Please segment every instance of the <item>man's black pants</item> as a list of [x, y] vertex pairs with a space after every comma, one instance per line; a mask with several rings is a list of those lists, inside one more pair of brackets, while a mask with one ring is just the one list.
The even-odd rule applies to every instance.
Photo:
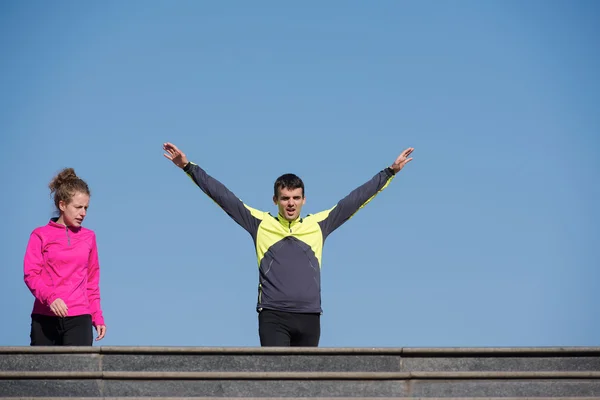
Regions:
[[318, 347], [320, 336], [320, 314], [312, 313], [294, 313], [263, 309], [259, 314], [259, 334], [261, 346], [278, 346], [282, 347], [293, 346]]
[[61, 317], [32, 314], [32, 318], [30, 338], [31, 338], [31, 346], [91, 346], [93, 341], [93, 335], [91, 315], [84, 315], [69, 317]]

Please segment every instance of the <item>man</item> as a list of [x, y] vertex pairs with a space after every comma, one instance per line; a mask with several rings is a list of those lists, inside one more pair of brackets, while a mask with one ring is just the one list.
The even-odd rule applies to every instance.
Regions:
[[305, 203], [304, 184], [300, 178], [292, 174], [281, 175], [275, 182], [273, 201], [278, 208], [277, 216], [247, 206], [221, 183], [209, 175], [200, 167], [187, 159], [186, 155], [171, 143], [164, 143], [165, 157], [184, 170], [189, 177], [237, 223], [250, 233], [254, 241], [259, 268], [259, 277], [257, 310], [259, 314], [259, 334], [261, 346], [318, 346], [320, 335], [321, 298], [320, 273], [323, 244], [328, 236], [388, 185], [394, 177], [413, 158], [408, 158], [414, 149], [408, 148], [402, 152], [391, 166], [379, 172], [370, 180], [353, 191], [330, 209], [313, 215], [300, 216], [302, 207]]

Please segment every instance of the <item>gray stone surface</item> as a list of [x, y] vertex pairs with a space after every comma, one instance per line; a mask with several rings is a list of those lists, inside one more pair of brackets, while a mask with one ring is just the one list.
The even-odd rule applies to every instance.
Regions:
[[[531, 349], [528, 353], [506, 348], [499, 352], [468, 349], [406, 351], [371, 349], [353, 350], [319, 349], [301, 352], [284, 349], [277, 350], [253, 348], [235, 350], [211, 348], [190, 350], [179, 348], [165, 348], [160, 350], [131, 348], [120, 352], [117, 347], [106, 351], [95, 349], [87, 353], [79, 350], [15, 348], [0, 348], [0, 398], [24, 398], [47, 397], [61, 398], [104, 397], [286, 397], [434, 397], [442, 398], [493, 397], [527, 397], [600, 398], [600, 351]], [[229, 380], [208, 373], [209, 379], [199, 379], [203, 372], [230, 372]], [[168, 372], [155, 380], [142, 376], [143, 372]], [[351, 379], [344, 379], [331, 374], [341, 372], [358, 373]], [[256, 380], [243, 373], [274, 373]], [[319, 380], [309, 374], [301, 377], [285, 374], [291, 372], [314, 372]], [[419, 379], [402, 380], [411, 371]], [[508, 373], [531, 372], [515, 378]], [[98, 371], [105, 371], [104, 380], [95, 379], [102, 374]], [[43, 371], [56, 373], [44, 377]], [[393, 373], [385, 376], [369, 374]]]
[[293, 371], [308, 372], [312, 371], [351, 372], [398, 372], [400, 368], [400, 357], [394, 356], [342, 355], [338, 356], [300, 355], [153, 355], [130, 355], [104, 354], [103, 359], [103, 371], [173, 371], [248, 372], [270, 372]]
[[352, 397], [391, 397], [406, 396], [406, 382], [396, 381], [292, 381], [287, 380], [279, 381], [192, 381], [124, 381], [105, 381], [105, 396], [163, 396], [184, 396], [241, 397], [337, 397], [341, 396]]
[[[491, 357], [512, 356], [528, 357], [545, 355], [566, 356], [564, 355], [579, 356], [585, 355], [588, 356], [600, 356], [600, 347], [566, 346], [542, 346], [540, 347], [437, 347], [429, 347], [425, 348], [411, 347], [405, 347], [401, 348], [401, 353], [405, 355], [420, 356], [448, 356], [452, 355], [457, 356], [462, 356], [466, 355]], [[387, 349], [374, 349], [378, 351]]]
[[100, 353], [102, 347], [86, 346], [28, 346], [0, 346], [0, 354], [87, 354]]
[[100, 354], [6, 354], [0, 356], [0, 371], [100, 371]]
[[97, 397], [102, 395], [100, 387], [103, 383], [96, 380], [0, 380], [0, 397], [56, 397], [60, 398], [75, 397]]
[[401, 370], [406, 372], [413, 371], [600, 371], [600, 357], [417, 357], [406, 357], [402, 359], [402, 365]]
[[415, 397], [564, 397], [575, 396], [580, 397], [584, 396], [591, 397], [600, 396], [600, 380], [513, 380], [443, 381], [424, 381], [418, 380], [410, 382], [410, 396]]

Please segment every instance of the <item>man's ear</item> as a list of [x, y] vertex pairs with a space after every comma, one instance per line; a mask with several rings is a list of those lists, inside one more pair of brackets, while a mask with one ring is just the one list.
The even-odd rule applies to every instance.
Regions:
[[273, 199], [273, 201], [276, 206], [278, 203], [277, 198], [274, 194]]
[[302, 201], [302, 205], [304, 205], [306, 201], [306, 197], [303, 197]]

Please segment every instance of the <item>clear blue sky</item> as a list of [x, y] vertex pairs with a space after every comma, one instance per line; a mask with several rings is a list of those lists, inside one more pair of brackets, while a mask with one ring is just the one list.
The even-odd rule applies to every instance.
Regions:
[[162, 142], [171, 141], [254, 208], [276, 211], [271, 201], [273, 180], [286, 171], [298, 174], [306, 181], [306, 214], [326, 209], [392, 162], [403, 148], [414, 146], [414, 159], [386, 190], [327, 240], [322, 266], [322, 346], [600, 346], [600, 211], [600, 75], [600, 4], [593, 1], [426, 1], [230, 2], [186, 1], [29, 2], [12, 0], [0, 3], [0, 114], [3, 223], [1, 227], [0, 276], [0, 345], [28, 345], [32, 296], [23, 282], [23, 256], [30, 232], [50, 219], [53, 209], [47, 185], [57, 171], [70, 166], [89, 183], [93, 194], [85, 225], [97, 232], [101, 267], [102, 302], [108, 329], [103, 345], [258, 346], [256, 303], [258, 270], [250, 236], [235, 224], [180, 171], [162, 156]]

